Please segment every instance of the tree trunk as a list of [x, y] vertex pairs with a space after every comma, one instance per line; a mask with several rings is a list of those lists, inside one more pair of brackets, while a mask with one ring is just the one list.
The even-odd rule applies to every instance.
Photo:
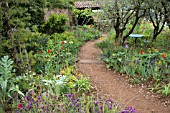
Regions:
[[158, 33], [157, 33], [153, 35], [152, 44], [155, 40], [156, 42], [156, 39], [158, 35]]
[[117, 42], [119, 38], [120, 34], [120, 30], [117, 28], [115, 28], [116, 34], [115, 38], [115, 42]]
[[123, 35], [122, 46], [123, 46], [125, 42], [125, 41], [133, 31], [135, 28], [140, 18], [145, 15], [146, 11], [145, 9], [143, 13], [143, 14], [140, 15], [139, 9], [140, 10], [138, 6], [136, 9], [135, 20], [135, 22], [134, 22], [132, 27], [128, 33], [124, 36]]
[[137, 24], [140, 17], [136, 16], [135, 22], [129, 32], [124, 36], [123, 35], [122, 47], [124, 45], [125, 41], [133, 31], [135, 28]]

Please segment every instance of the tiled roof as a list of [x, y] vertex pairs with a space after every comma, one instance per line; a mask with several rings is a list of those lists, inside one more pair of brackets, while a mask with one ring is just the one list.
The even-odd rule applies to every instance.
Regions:
[[99, 2], [93, 1], [87, 1], [83, 2], [77, 1], [79, 2], [75, 2], [74, 4], [76, 7], [77, 8], [89, 8], [100, 7], [101, 6]]

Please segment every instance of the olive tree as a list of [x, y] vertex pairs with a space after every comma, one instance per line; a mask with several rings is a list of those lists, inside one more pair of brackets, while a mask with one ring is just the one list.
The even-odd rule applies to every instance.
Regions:
[[[133, 31], [135, 28], [137, 24], [141, 17], [142, 18], [145, 14], [146, 10], [144, 0], [109, 0], [104, 3], [103, 8], [105, 17], [110, 20], [110, 26], [114, 28], [116, 33], [115, 41], [120, 41], [121, 44], [124, 45], [125, 41], [128, 37]], [[130, 28], [126, 34], [123, 32], [127, 29], [126, 28], [129, 23], [133, 24], [132, 25], [131, 30]]]
[[169, 17], [170, 19], [169, 13], [170, 15], [170, 8], [169, 8], [170, 6], [168, 2], [166, 1], [168, 0], [155, 0], [151, 1], [147, 1], [146, 4], [148, 5], [147, 16], [149, 17], [150, 21], [153, 25], [154, 29], [152, 38], [152, 42], [155, 41], [156, 41], [157, 36], [160, 34], [164, 27], [166, 22], [168, 22]]

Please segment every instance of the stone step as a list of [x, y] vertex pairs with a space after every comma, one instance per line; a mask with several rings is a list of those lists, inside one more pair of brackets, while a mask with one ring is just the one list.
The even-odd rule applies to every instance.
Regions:
[[100, 60], [87, 59], [80, 59], [78, 62], [78, 63], [83, 64], [103, 64], [104, 62]]

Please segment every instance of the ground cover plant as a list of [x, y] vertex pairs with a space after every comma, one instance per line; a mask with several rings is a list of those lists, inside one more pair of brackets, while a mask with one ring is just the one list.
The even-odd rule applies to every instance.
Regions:
[[133, 33], [136, 33], [145, 34], [145, 39], [139, 39], [135, 45], [134, 43], [134, 39], [130, 38], [126, 42], [125, 46], [121, 46], [120, 44], [114, 43], [114, 39], [115, 35], [114, 30], [111, 30], [107, 40], [106, 38], [103, 42], [102, 42], [97, 45], [103, 50], [101, 57], [107, 64], [107, 68], [113, 68], [115, 72], [119, 72], [128, 76], [129, 76], [129, 81], [133, 83], [143, 83], [148, 85], [151, 91], [155, 92], [160, 93], [165, 96], [169, 96], [170, 94], [170, 86], [169, 88], [170, 82], [170, 54], [167, 50], [169, 49], [169, 29], [165, 28], [163, 33], [157, 38], [157, 42], [152, 43], [152, 38], [148, 36], [150, 36], [152, 30], [151, 23], [147, 22], [142, 22], [142, 24], [137, 26]]

